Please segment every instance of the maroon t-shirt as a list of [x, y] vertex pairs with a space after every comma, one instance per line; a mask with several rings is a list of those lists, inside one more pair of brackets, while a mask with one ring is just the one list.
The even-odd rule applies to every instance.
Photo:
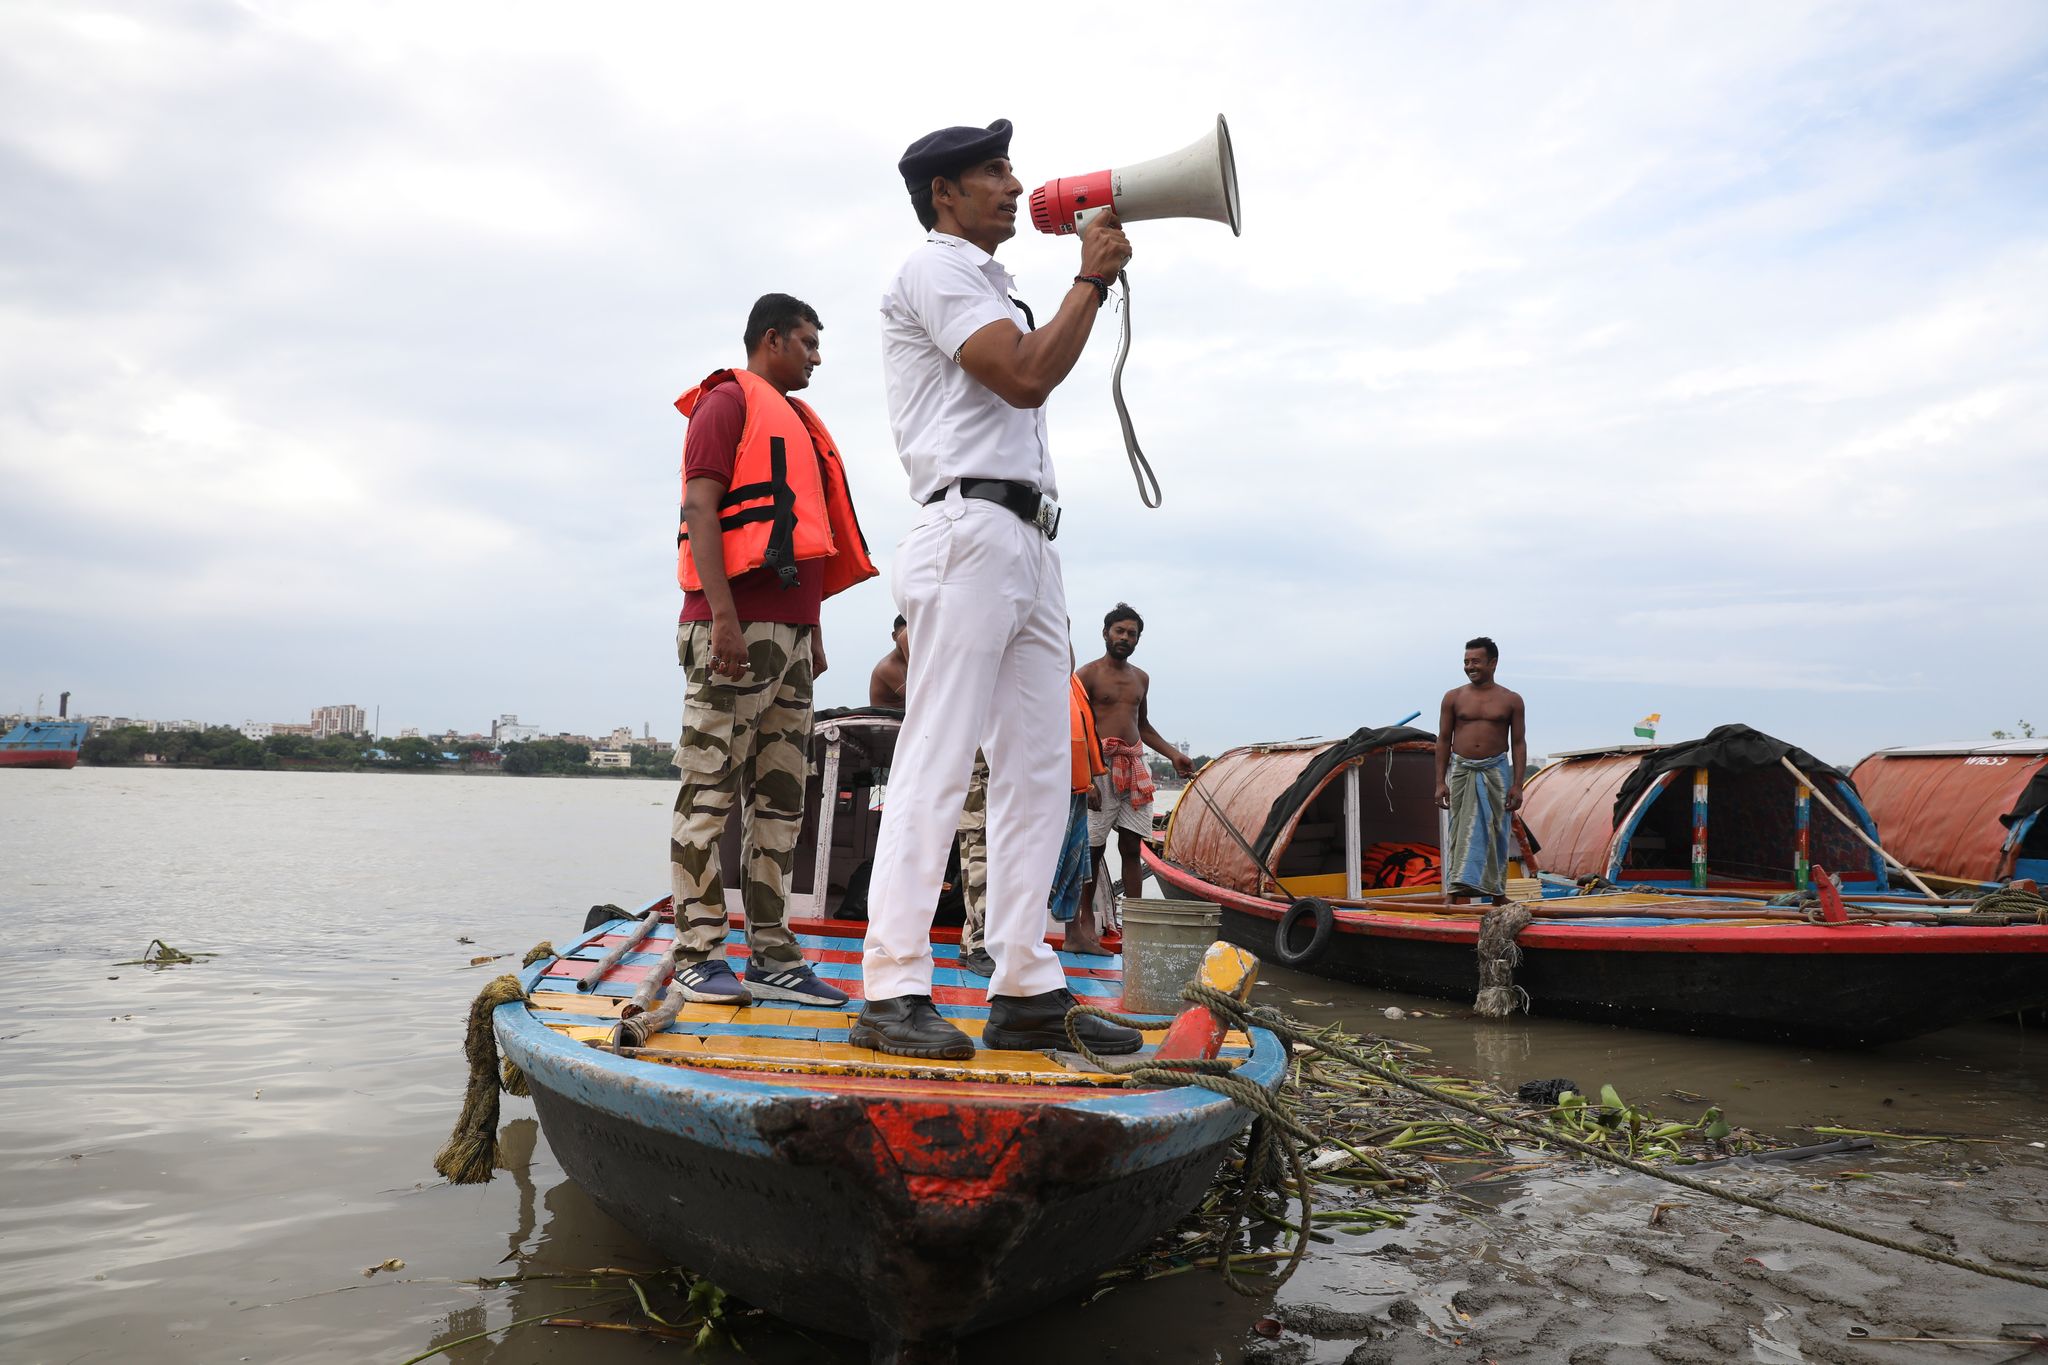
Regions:
[[[711, 478], [730, 488], [745, 420], [745, 400], [738, 381], [726, 381], [702, 396], [689, 420], [684, 451], [683, 479]], [[729, 580], [736, 611], [741, 622], [772, 622], [816, 626], [820, 621], [825, 559], [799, 560], [797, 584], [785, 590], [776, 571], [763, 567]], [[679, 622], [712, 620], [711, 606], [701, 591], [686, 591]]]

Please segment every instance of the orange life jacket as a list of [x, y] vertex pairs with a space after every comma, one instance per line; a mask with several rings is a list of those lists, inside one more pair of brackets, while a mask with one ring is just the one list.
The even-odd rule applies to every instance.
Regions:
[[1361, 878], [1364, 887], [1385, 888], [1433, 884], [1441, 880], [1440, 855], [1437, 845], [1421, 842], [1390, 841], [1373, 844], [1362, 851]]
[[1084, 686], [1078, 676], [1070, 676], [1071, 782], [1072, 792], [1084, 794], [1090, 787], [1095, 777], [1106, 772], [1091, 706]]
[[[719, 503], [724, 568], [729, 580], [764, 566], [777, 570], [784, 588], [796, 584], [798, 561], [826, 558], [822, 593], [828, 597], [877, 574], [854, 511], [840, 455], [827, 429], [805, 402], [784, 395], [764, 379], [745, 369], [719, 370], [675, 401], [687, 419], [703, 396], [723, 382], [738, 382], [746, 408], [732, 479]], [[678, 582], [687, 591], [701, 591], [685, 517], [678, 533]]]

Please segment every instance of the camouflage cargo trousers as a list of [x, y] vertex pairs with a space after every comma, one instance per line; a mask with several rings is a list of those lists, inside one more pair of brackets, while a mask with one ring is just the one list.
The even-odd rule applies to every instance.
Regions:
[[676, 965], [689, 966], [722, 950], [728, 925], [719, 846], [737, 796], [744, 790], [750, 797], [743, 815], [744, 905], [750, 956], [762, 966], [787, 967], [803, 959], [786, 921], [794, 854], [804, 816], [813, 697], [812, 627], [770, 622], [744, 623], [742, 630], [748, 653], [748, 670], [738, 681], [709, 672], [711, 628], [709, 622], [685, 622], [678, 631], [678, 653], [689, 685], [675, 762], [682, 776], [672, 819], [671, 883], [676, 912]]
[[983, 947], [988, 877], [986, 829], [989, 771], [985, 755], [978, 750], [957, 833], [964, 912], [959, 951], [964, 955]]

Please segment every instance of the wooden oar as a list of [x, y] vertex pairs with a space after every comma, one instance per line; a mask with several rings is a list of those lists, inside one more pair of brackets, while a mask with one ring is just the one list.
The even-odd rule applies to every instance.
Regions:
[[[1765, 900], [1794, 890], [1789, 885], [1781, 890], [1759, 890], [1736, 888], [1707, 889], [1620, 883], [1618, 888], [1625, 893], [1687, 898], [1721, 899], [1739, 901], [1754, 898]], [[1843, 895], [1853, 902], [1897, 904], [1916, 906], [1966, 906], [1975, 904], [1975, 898], [1938, 898], [1931, 903], [1921, 897], [1897, 895], [1886, 893], [1861, 893], [1844, 887]]]
[[[1752, 908], [1705, 906], [1677, 908], [1631, 905], [1608, 907], [1560, 905], [1532, 901], [1519, 903], [1538, 919], [1567, 919], [1624, 917], [1685, 920], [1705, 919], [1756, 920], [1805, 923], [1810, 922], [1803, 912], [1782, 908]], [[1324, 899], [1335, 908], [1427, 915], [1445, 918], [1481, 918], [1490, 906], [1449, 906], [1432, 901]], [[1853, 915], [1854, 920], [1878, 923], [1939, 923], [1942, 917], [1934, 912], [1881, 912]]]
[[1809, 783], [1807, 778], [1788, 758], [1780, 757], [1780, 763], [1801, 785], [1807, 785], [1812, 796], [1857, 838], [1880, 856], [1884, 862], [1896, 869], [1931, 901], [1938, 901], [1942, 899], [1912, 871], [1882, 848], [1860, 825], [1845, 814], [1821, 791], [1818, 785]]
[[659, 920], [658, 910], [650, 909], [622, 942], [609, 951], [598, 963], [591, 973], [576, 982], [576, 991], [586, 993], [594, 989], [608, 972], [614, 968], [623, 957], [634, 950], [648, 935]]

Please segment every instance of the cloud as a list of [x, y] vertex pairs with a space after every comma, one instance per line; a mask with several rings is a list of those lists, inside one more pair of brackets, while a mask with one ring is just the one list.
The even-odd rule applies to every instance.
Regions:
[[[892, 170], [903, 145], [929, 126], [1010, 116], [1026, 181], [1160, 154], [1229, 113], [1245, 199], [1244, 238], [1210, 224], [1136, 224], [1130, 406], [1168, 497], [1158, 513], [1137, 507], [1108, 397], [1112, 311], [1051, 408], [1070, 603], [1084, 653], [1110, 601], [1140, 603], [1162, 724], [1205, 747], [1428, 711], [1471, 633], [1500, 638], [1543, 732], [1591, 743], [1683, 688], [1674, 716], [1768, 719], [1809, 747], [1901, 742], [2009, 723], [2046, 648], [2010, 623], [2048, 502], [2034, 487], [2046, 422], [2041, 71], [2048, 19], [2023, 6], [1753, 6], [1715, 15], [1623, 5], [1478, 13], [1386, 7], [1103, 13], [1090, 33], [1117, 73], [1071, 97], [1072, 25], [1047, 19], [802, 7], [773, 16], [628, 4], [577, 15], [508, 7], [17, 5], [0, 18], [0, 631], [0, 699], [66, 686], [128, 714], [289, 715], [346, 690], [396, 724], [476, 724], [504, 709], [577, 730], [674, 714], [672, 546], [682, 423], [669, 401], [735, 352], [746, 305], [769, 288], [807, 297], [827, 321], [815, 398], [847, 452], [870, 541], [884, 557], [911, 518], [883, 407], [874, 305], [915, 232]], [[857, 700], [894, 608], [876, 584], [832, 604], [823, 702]], [[1073, 273], [1073, 243], [1028, 237], [1003, 249], [1042, 318]], [[768, 36], [795, 79], [779, 82], [727, 59]], [[2009, 668], [1971, 665], [1991, 637]]]

